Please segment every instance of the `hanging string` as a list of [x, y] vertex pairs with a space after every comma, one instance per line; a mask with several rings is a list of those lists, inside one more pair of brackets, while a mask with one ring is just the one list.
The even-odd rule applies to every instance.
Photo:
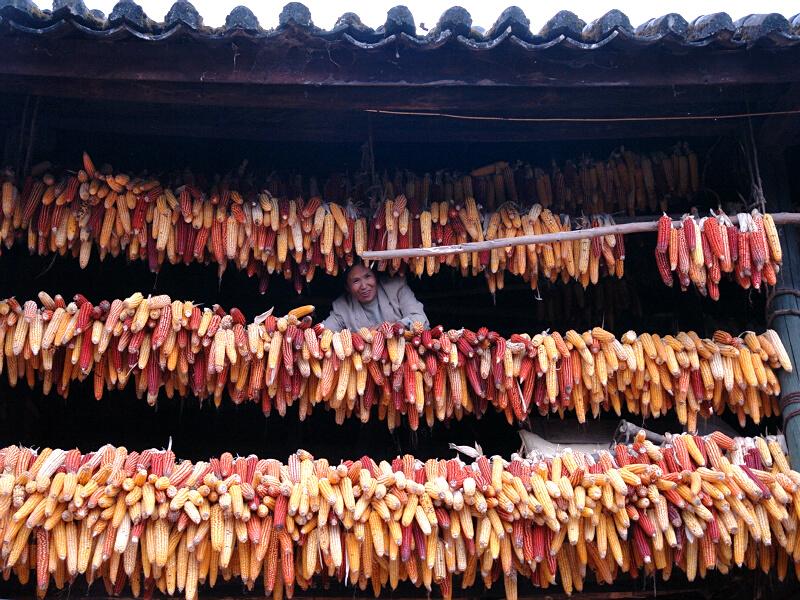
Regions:
[[383, 189], [375, 169], [374, 139], [373, 134], [373, 124], [372, 115], [368, 115], [368, 137], [362, 146], [361, 171], [370, 175], [370, 186], [367, 192], [367, 196], [371, 199], [370, 206], [371, 210], [375, 210], [378, 203], [384, 201], [383, 194]]
[[758, 206], [762, 213], [766, 212], [766, 201], [761, 182], [758, 156], [758, 152], [752, 125], [752, 120], [749, 116], [747, 119], [748, 131], [748, 156], [747, 156], [751, 182], [751, 194], [753, 198], [753, 204]]
[[560, 122], [569, 123], [607, 123], [630, 122], [682, 121], [717, 120], [746, 119], [754, 117], [785, 116], [800, 115], [800, 108], [787, 110], [735, 113], [708, 115], [674, 115], [652, 116], [600, 117], [509, 117], [482, 115], [470, 115], [436, 112], [428, 112], [406, 111], [375, 109], [365, 109], [366, 113], [396, 116], [427, 117], [434, 117], [460, 120], [483, 121], [546, 123]]

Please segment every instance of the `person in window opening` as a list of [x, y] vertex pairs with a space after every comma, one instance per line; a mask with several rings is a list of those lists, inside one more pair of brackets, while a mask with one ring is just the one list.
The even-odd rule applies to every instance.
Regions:
[[415, 321], [420, 322], [429, 329], [429, 322], [424, 312], [424, 307], [417, 299], [402, 277], [383, 278], [378, 279], [373, 271], [363, 264], [356, 264], [348, 270], [346, 278], [346, 292], [333, 302], [331, 313], [322, 323], [324, 327], [334, 331], [339, 331], [343, 329], [357, 330], [362, 327], [374, 327], [384, 322], [399, 322], [409, 329]]

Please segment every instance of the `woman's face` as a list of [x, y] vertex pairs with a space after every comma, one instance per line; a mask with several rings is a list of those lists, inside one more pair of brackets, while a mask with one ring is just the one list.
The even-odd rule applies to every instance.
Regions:
[[348, 274], [347, 279], [347, 287], [350, 294], [361, 303], [369, 303], [376, 297], [377, 289], [377, 282], [374, 273], [369, 269], [361, 265], [352, 268]]

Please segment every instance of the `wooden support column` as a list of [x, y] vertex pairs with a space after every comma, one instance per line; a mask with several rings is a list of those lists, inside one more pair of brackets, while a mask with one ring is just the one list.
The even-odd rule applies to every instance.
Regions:
[[[792, 466], [796, 469], [800, 468], [800, 230], [797, 226], [787, 225], [778, 228], [783, 250], [783, 263], [774, 293], [767, 305], [768, 325], [777, 331], [789, 354], [794, 368], [792, 372], [778, 371], [782, 391], [780, 400], [784, 423], [784, 432]], [[783, 152], [772, 156], [762, 154], [760, 164], [763, 184], [768, 210], [796, 211], [789, 186], [788, 167]]]

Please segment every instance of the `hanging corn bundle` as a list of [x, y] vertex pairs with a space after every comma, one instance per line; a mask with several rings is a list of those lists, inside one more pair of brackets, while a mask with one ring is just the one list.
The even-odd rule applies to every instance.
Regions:
[[[436, 274], [442, 264], [457, 269], [463, 276], [485, 274], [491, 294], [504, 287], [505, 272], [519, 276], [536, 290], [540, 277], [554, 282], [576, 280], [586, 287], [591, 283], [597, 284], [602, 273], [623, 277], [625, 250], [623, 235], [609, 235], [550, 243], [530, 244], [465, 253], [378, 261], [376, 269], [393, 273], [402, 272], [404, 261], [411, 273], [418, 276]], [[473, 198], [467, 198], [463, 208], [445, 203], [433, 203], [430, 208], [422, 211], [417, 219], [409, 215], [406, 198], [399, 197], [380, 206], [371, 222], [368, 249], [387, 251], [417, 247], [427, 248], [568, 231], [572, 230], [570, 217], [557, 215], [537, 204], [522, 216], [514, 205], [504, 204], [495, 212], [482, 216]], [[590, 219], [580, 219], [577, 229], [614, 224], [613, 217], [600, 215]], [[417, 226], [420, 234], [414, 233]]]
[[[319, 271], [335, 276], [365, 250], [428, 247], [560, 231], [613, 223], [607, 213], [666, 209], [672, 198], [689, 198], [699, 190], [696, 155], [680, 145], [670, 154], [639, 155], [623, 149], [604, 161], [566, 162], [562, 171], [554, 164], [550, 173], [527, 165], [496, 163], [467, 175], [439, 172], [434, 176], [397, 172], [392, 178], [385, 174], [378, 186], [333, 175], [320, 189], [312, 177], [306, 186], [299, 177], [287, 182], [270, 177], [260, 188], [242, 168], [210, 184], [188, 172], [166, 180], [113, 172], [110, 167], [98, 168], [85, 152], [81, 169], [58, 176], [47, 173], [26, 179], [18, 192], [10, 172], [3, 173], [0, 238], [7, 247], [22, 242], [35, 254], [73, 254], [84, 268], [93, 257], [123, 256], [132, 261], [144, 260], [154, 272], [166, 261], [170, 263], [216, 263], [220, 277], [229, 264], [259, 278], [262, 292], [266, 290], [269, 275], [280, 273], [299, 290]], [[378, 268], [392, 273], [435, 274], [443, 263], [466, 274], [486, 274], [491, 291], [503, 288], [505, 272], [520, 276], [536, 288], [538, 277], [596, 283], [602, 273], [622, 275], [625, 251], [622, 237], [614, 235], [571, 243], [539, 244], [443, 258], [417, 258], [382, 262]], [[386, 200], [378, 202], [376, 212], [368, 215], [359, 207], [375, 203], [375, 186]], [[598, 215], [584, 220], [558, 215], [562, 213]]]
[[[623, 147], [615, 151], [604, 161], [586, 157], [576, 160], [567, 160], [560, 166], [553, 159], [549, 168], [517, 163], [498, 162], [472, 171], [469, 178], [461, 178], [462, 187], [472, 191], [480, 203], [492, 209], [506, 201], [539, 202], [543, 207], [570, 214], [589, 213], [652, 213], [660, 209], [667, 211], [670, 204], [677, 200], [689, 200], [701, 190], [700, 174], [697, 156], [686, 144], [677, 144], [669, 153], [661, 152], [638, 154]], [[454, 196], [459, 196], [458, 180], [451, 177]], [[446, 175], [443, 185], [447, 188]]]
[[722, 212], [697, 220], [692, 214], [684, 216], [679, 227], [675, 227], [671, 219], [665, 214], [659, 221], [658, 237], [655, 253], [659, 272], [665, 284], [672, 287], [675, 273], [683, 291], [693, 284], [701, 294], [715, 300], [719, 299], [719, 283], [723, 274], [729, 274], [732, 280], [745, 289], [760, 290], [762, 283], [775, 287], [782, 259], [782, 251], [778, 234], [772, 216], [754, 209], [751, 213], [741, 213], [737, 215], [738, 227]]
[[239, 309], [204, 308], [163, 295], [145, 297], [139, 292], [123, 300], [103, 301], [96, 306], [80, 294], [71, 302], [41, 292], [40, 305], [30, 300], [21, 305], [14, 298], [0, 302], [0, 365], [13, 387], [22, 378], [30, 387], [41, 381], [45, 392], [67, 396], [71, 382], [92, 377], [95, 397], [99, 400], [107, 390], [126, 388], [130, 380], [138, 395], [154, 405], [162, 388], [166, 396], [210, 398], [219, 406], [226, 391], [233, 402], [258, 401], [266, 414], [275, 409], [282, 415], [296, 402], [302, 420], [319, 404], [333, 410], [339, 423], [352, 416], [368, 422], [373, 410], [393, 430], [404, 417], [415, 430], [423, 419], [428, 425], [469, 414], [481, 417], [491, 406], [505, 414], [509, 423], [539, 414], [575, 412], [579, 422], [608, 410], [658, 417], [673, 410], [690, 432], [696, 430], [697, 418], [732, 410], [744, 425], [747, 415], [757, 424], [763, 416], [779, 415], [777, 398], [781, 390], [774, 369], [792, 370], [791, 362], [778, 335], [771, 329], [760, 335], [748, 331], [741, 339], [721, 331], [703, 340], [693, 331], [663, 336], [629, 331], [619, 338], [598, 326], [587, 332], [512, 334], [508, 339], [486, 328], [451, 330], [385, 323], [376, 328], [334, 332], [311, 322], [312, 306], [300, 307], [284, 317], [269, 316], [262, 322], [248, 323]]
[[668, 578], [678, 569], [691, 581], [714, 570], [724, 573], [741, 566], [786, 578], [790, 562], [799, 570], [800, 473], [792, 471], [777, 439], [730, 438], [717, 432], [705, 438], [678, 434], [660, 448], [641, 437], [594, 456], [568, 450], [545, 460], [480, 456], [472, 465], [456, 459], [419, 461], [408, 454], [389, 462], [364, 458], [335, 465], [299, 450], [287, 462], [224, 454], [207, 462], [177, 461], [173, 451], [146, 450], [140, 453], [108, 445], [93, 453], [11, 446], [0, 450], [0, 523], [2, 568], [25, 584], [33, 578], [40, 597], [79, 578], [102, 580], [110, 596], [129, 588], [134, 596], [158, 591], [195, 600], [200, 589], [233, 578], [276, 599], [313, 587], [322, 576], [378, 594], [404, 580], [451, 598], [454, 587], [503, 585], [506, 598], [517, 598], [517, 581], [523, 577], [542, 589], [560, 584], [567, 594], [582, 590], [586, 580], [610, 584], [623, 575]]

